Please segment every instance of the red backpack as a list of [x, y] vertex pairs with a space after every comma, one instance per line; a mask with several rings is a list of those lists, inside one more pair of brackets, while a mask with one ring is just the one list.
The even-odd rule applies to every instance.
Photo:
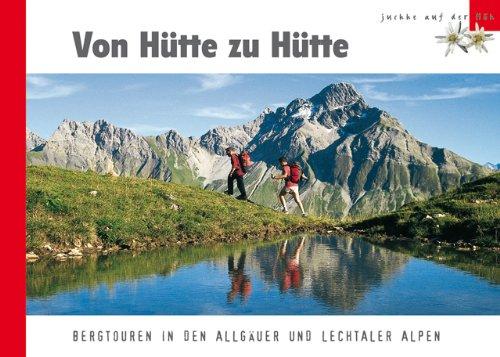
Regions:
[[241, 168], [244, 173], [246, 173], [250, 168], [253, 164], [253, 163], [251, 160], [249, 152], [245, 150], [243, 150], [238, 156], [240, 163]]
[[302, 171], [300, 166], [296, 163], [290, 165], [290, 174], [288, 180], [293, 183], [295, 184], [299, 184], [302, 178]]

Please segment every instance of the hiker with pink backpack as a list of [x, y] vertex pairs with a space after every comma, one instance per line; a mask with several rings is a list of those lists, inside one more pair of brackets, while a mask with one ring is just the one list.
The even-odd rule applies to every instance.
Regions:
[[300, 181], [307, 178], [304, 174], [300, 166], [296, 163], [289, 164], [285, 157], [280, 157], [279, 161], [282, 171], [281, 175], [271, 175], [272, 178], [276, 180], [285, 180], [285, 185], [281, 190], [278, 196], [283, 208], [283, 212], [288, 215], [288, 210], [285, 196], [290, 193], [297, 204], [301, 211], [303, 216], [307, 216], [300, 198], [299, 189], [299, 185]]

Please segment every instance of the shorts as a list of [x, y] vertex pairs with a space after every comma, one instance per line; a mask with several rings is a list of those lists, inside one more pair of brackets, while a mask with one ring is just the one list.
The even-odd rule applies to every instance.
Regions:
[[299, 195], [298, 185], [293, 185], [295, 186], [287, 187], [283, 187], [281, 191], [280, 190], [280, 195], [283, 196], [287, 194], [291, 194], [294, 193], [298, 195]]

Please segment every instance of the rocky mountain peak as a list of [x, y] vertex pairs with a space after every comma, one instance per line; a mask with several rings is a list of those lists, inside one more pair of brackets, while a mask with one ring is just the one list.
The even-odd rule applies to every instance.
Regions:
[[189, 150], [189, 143], [190, 139], [186, 139], [179, 133], [175, 130], [170, 130], [160, 135], [156, 136], [155, 140], [163, 146], [168, 149], [172, 149], [182, 153], [187, 153]]
[[34, 150], [36, 151], [40, 149], [45, 145], [46, 141], [45, 139], [33, 132], [26, 128], [26, 150], [29, 151]]
[[232, 146], [238, 149], [243, 148], [250, 139], [248, 135], [241, 126], [233, 128], [220, 126], [215, 128], [211, 129], [206, 133], [200, 137], [199, 141], [202, 147], [206, 148], [209, 151], [218, 155], [225, 155], [225, 148]]
[[241, 150], [246, 147], [253, 137], [259, 133], [264, 122], [270, 117], [274, 116], [274, 112], [269, 108], [265, 108], [257, 118], [243, 125], [232, 127], [219, 126], [211, 129], [201, 136], [198, 141], [200, 145], [209, 151], [209, 152], [224, 156], [226, 148], [231, 146], [236, 148], [237, 150]]
[[259, 116], [259, 117], [263, 117], [268, 114], [272, 113], [274, 111], [269, 107], [265, 107], [264, 109]]
[[319, 215], [374, 214], [393, 210], [408, 202], [440, 193], [469, 180], [480, 177], [491, 171], [469, 161], [447, 150], [432, 147], [418, 141], [389, 113], [368, 105], [352, 85], [345, 83], [336, 83], [328, 86], [309, 99], [294, 99], [289, 105], [277, 108], [275, 112], [267, 108], [256, 118], [244, 125], [212, 128], [199, 138], [184, 138], [174, 130], [152, 137], [143, 137], [130, 130], [115, 126], [104, 120], [82, 123], [65, 120], [47, 142], [36, 152], [29, 151], [28, 159], [31, 164], [55, 165], [71, 169], [88, 170], [127, 176], [150, 177], [197, 185], [201, 183], [210, 189], [224, 190], [224, 179], [229, 171], [229, 161], [224, 155], [224, 149], [231, 145], [239, 149], [245, 148], [252, 152], [252, 159], [256, 164], [246, 179], [252, 201], [272, 207], [276, 201], [273, 191], [277, 188], [270, 175], [274, 171], [277, 157], [283, 156], [300, 161], [310, 180], [304, 183], [300, 192], [308, 211]]
[[130, 129], [118, 127], [103, 119], [98, 120], [94, 122], [79, 122], [67, 119], [65, 119], [58, 128], [54, 134], [53, 139], [59, 139], [68, 140], [69, 137], [89, 140], [95, 141], [95, 143], [101, 147], [117, 147], [126, 143], [135, 142], [144, 140], [143, 138], [135, 133]]
[[100, 119], [94, 122], [89, 122], [87, 121], [81, 122], [65, 118], [61, 123], [56, 130], [56, 133], [62, 133], [82, 131], [92, 132], [96, 132], [105, 130], [107, 128], [111, 128], [115, 126], [103, 119]]
[[309, 100], [298, 98], [289, 103], [287, 107], [285, 113], [288, 115], [294, 114], [296, 112], [300, 109], [305, 107], [310, 109], [311, 103]]
[[490, 162], [488, 162], [483, 166], [486, 168], [490, 170], [496, 171], [500, 171], [500, 163], [495, 164]]
[[363, 99], [360, 93], [356, 91], [353, 85], [348, 83], [341, 82], [339, 83], [334, 83], [326, 87], [321, 91], [317, 94], [310, 98], [310, 100], [314, 105], [326, 107], [329, 110], [333, 110], [340, 107], [355, 103], [355, 102]]
[[94, 124], [95, 127], [103, 129], [108, 128], [114, 128], [115, 126], [111, 123], [104, 119], [98, 119]]
[[262, 124], [266, 118], [273, 115], [274, 113], [272, 109], [268, 107], [266, 107], [259, 115], [256, 119], [253, 120], [242, 126], [243, 130], [251, 137], [253, 137], [259, 130]]

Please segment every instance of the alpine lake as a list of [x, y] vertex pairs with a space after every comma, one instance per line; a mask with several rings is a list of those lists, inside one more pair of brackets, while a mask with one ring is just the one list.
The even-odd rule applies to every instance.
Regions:
[[361, 238], [329, 236], [296, 236], [267, 242], [209, 246], [173, 247], [138, 253], [126, 252], [72, 259], [62, 262], [46, 259], [27, 264], [27, 314], [32, 315], [210, 315], [222, 314], [257, 315], [323, 315], [344, 314], [397, 315], [500, 315], [500, 268], [497, 253], [458, 252], [426, 247], [384, 247], [372, 244]]

